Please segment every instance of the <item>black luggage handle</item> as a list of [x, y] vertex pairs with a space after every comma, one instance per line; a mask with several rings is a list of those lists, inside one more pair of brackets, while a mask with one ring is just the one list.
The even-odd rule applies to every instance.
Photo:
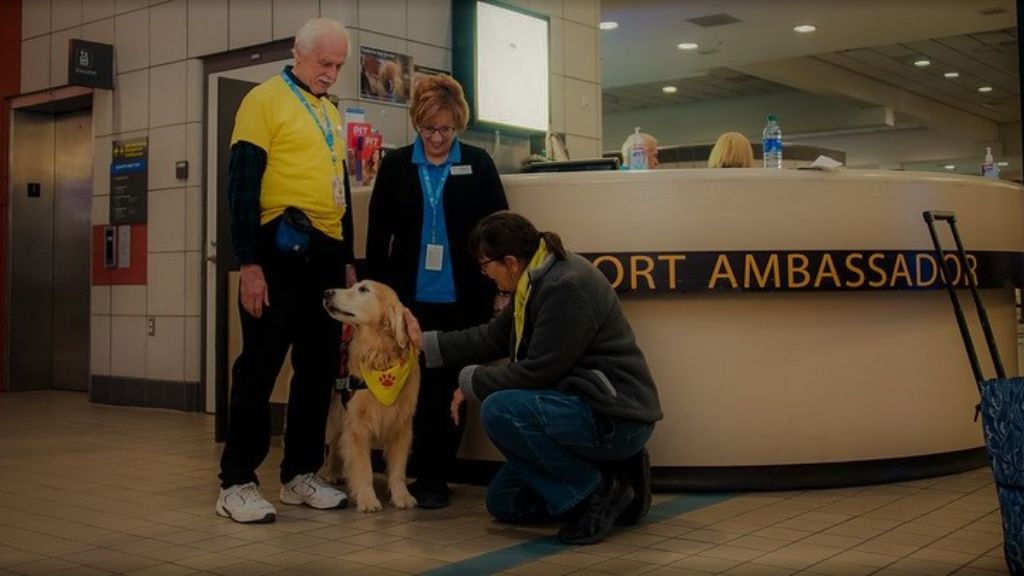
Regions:
[[960, 257], [963, 262], [965, 279], [973, 298], [997, 376], [1005, 379], [1005, 371], [995, 342], [990, 323], [973, 278], [962, 242], [956, 226], [956, 217], [953, 212], [943, 211], [925, 211], [922, 215], [928, 227], [939, 260], [941, 276], [951, 300], [959, 329], [963, 340], [980, 395], [982, 383], [984, 379], [970, 333], [955, 288], [949, 280], [953, 275], [947, 264], [944, 251], [939, 240], [934, 224], [936, 220], [946, 221], [949, 225]]

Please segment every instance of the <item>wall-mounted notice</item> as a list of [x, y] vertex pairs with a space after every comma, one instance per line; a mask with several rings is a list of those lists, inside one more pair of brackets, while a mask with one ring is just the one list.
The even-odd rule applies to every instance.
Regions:
[[148, 155], [148, 137], [134, 139], [114, 141], [112, 147], [112, 155], [110, 185], [110, 225], [139, 223], [145, 223], [147, 219]]
[[407, 55], [361, 46], [360, 50], [361, 68], [360, 94], [362, 98], [377, 100], [398, 104], [405, 104], [409, 102], [412, 67], [412, 58]]

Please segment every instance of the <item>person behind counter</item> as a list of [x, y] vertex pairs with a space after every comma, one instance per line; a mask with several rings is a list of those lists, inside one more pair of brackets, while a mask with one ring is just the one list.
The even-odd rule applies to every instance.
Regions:
[[749, 140], [741, 133], [733, 131], [721, 134], [710, 153], [708, 163], [708, 168], [748, 168], [753, 166], [753, 151]]
[[[616, 524], [630, 525], [639, 521], [650, 507], [650, 468], [645, 446], [662, 414], [656, 385], [617, 297], [604, 275], [586, 259], [565, 250], [557, 233], [539, 232], [529, 220], [518, 214], [502, 210], [481, 220], [468, 239], [482, 274], [493, 280], [500, 291], [513, 294], [513, 303], [486, 324], [455, 332], [425, 332], [421, 338], [427, 366], [463, 365], [451, 404], [452, 419], [462, 418], [465, 398], [480, 402], [482, 428], [507, 460], [487, 487], [486, 508], [499, 521], [513, 523], [552, 518], [568, 520], [557, 535], [568, 544], [593, 544], [605, 538]], [[487, 364], [506, 356], [510, 362]]]
[[641, 132], [636, 132], [628, 136], [624, 142], [621, 149], [623, 162], [622, 163], [623, 169], [628, 169], [630, 160], [631, 150], [634, 144], [638, 141], [644, 146], [646, 154], [647, 164], [646, 169], [656, 169], [659, 165], [657, 144], [658, 146], [658, 142], [652, 135]]
[[[495, 289], [478, 273], [478, 265], [467, 249], [468, 234], [481, 218], [509, 206], [495, 165], [486, 150], [461, 142], [457, 136], [466, 126], [470, 115], [460, 84], [447, 75], [423, 76], [415, 85], [409, 114], [418, 134], [413, 144], [386, 154], [381, 162], [369, 204], [366, 260], [368, 277], [390, 285], [427, 329], [457, 330], [483, 322], [494, 315]], [[448, 475], [462, 437], [463, 427], [449, 418], [448, 399], [457, 386], [458, 366], [424, 370], [413, 427], [414, 436], [409, 469], [417, 479], [409, 488], [421, 508], [441, 508], [449, 505]]]

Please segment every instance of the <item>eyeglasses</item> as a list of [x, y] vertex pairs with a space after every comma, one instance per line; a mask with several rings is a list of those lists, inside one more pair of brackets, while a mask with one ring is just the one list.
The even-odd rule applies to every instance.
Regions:
[[452, 136], [456, 129], [450, 126], [434, 127], [421, 126], [418, 130], [423, 138], [429, 138], [437, 134], [446, 139]]
[[486, 274], [486, 268], [488, 264], [497, 260], [498, 259], [487, 259], [479, 263], [480, 270], [481, 274], [487, 275]]

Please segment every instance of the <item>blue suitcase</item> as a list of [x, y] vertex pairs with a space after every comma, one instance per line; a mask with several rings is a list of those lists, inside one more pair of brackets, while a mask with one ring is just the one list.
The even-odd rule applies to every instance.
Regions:
[[957, 322], [980, 395], [980, 403], [976, 408], [976, 416], [980, 411], [984, 437], [997, 489], [1002, 521], [1005, 560], [1012, 575], [1024, 575], [1024, 378], [1018, 377], [1007, 378], [996, 345], [988, 317], [971, 274], [964, 275], [972, 295], [997, 377], [992, 379], [984, 379], [970, 333], [955, 289], [946, 279], [954, 276], [949, 267], [935, 227], [936, 220], [948, 222], [961, 262], [966, 262], [966, 254], [956, 226], [956, 216], [953, 212], [925, 211], [923, 215], [934, 245], [942, 277], [950, 297]]

